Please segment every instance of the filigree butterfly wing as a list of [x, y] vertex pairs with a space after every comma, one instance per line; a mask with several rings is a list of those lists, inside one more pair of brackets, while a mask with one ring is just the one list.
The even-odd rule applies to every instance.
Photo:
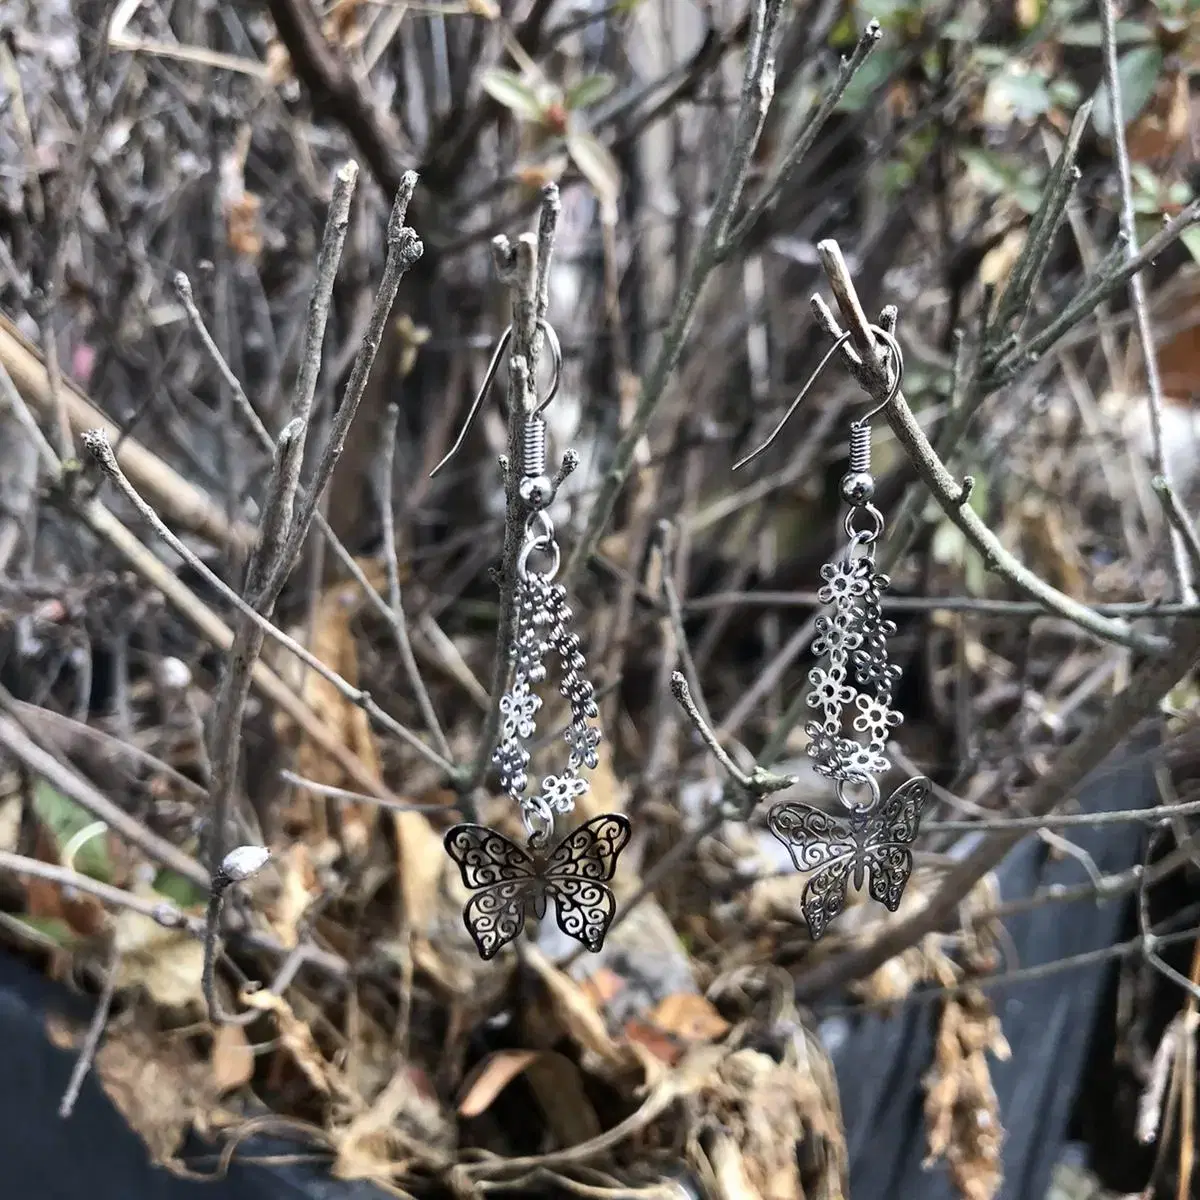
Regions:
[[866, 818], [862, 835], [861, 849], [870, 873], [869, 894], [893, 912], [897, 911], [913, 866], [913, 857], [910, 847], [918, 831], [922, 811], [932, 791], [928, 778], [917, 776], [900, 785], [877, 810]]
[[527, 851], [488, 827], [475, 824], [453, 826], [447, 833], [444, 842], [447, 852], [459, 867], [464, 885], [474, 892], [463, 911], [464, 922], [482, 959], [489, 960], [520, 934], [524, 926], [527, 903], [541, 894], [542, 886], [537, 874], [535, 860]]
[[615, 896], [606, 883], [614, 877], [618, 857], [631, 838], [631, 823], [621, 814], [602, 814], [585, 822], [562, 839], [550, 854], [540, 872], [546, 891], [554, 898], [556, 919], [560, 929], [593, 952], [599, 951], [616, 911]]
[[797, 869], [812, 873], [805, 886], [802, 898], [802, 910], [813, 941], [820, 938], [828, 925], [843, 910], [849, 877], [858, 855], [858, 847], [853, 829], [847, 821], [801, 802], [788, 802], [775, 805], [769, 812], [768, 826], [773, 834], [787, 849]]

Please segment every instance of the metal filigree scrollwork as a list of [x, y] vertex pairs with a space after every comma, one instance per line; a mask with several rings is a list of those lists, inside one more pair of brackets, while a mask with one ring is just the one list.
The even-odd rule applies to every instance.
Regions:
[[558, 928], [593, 952], [600, 950], [616, 911], [615, 898], [607, 883], [613, 878], [619, 855], [632, 836], [629, 820], [620, 814], [603, 814], [589, 820], [561, 839], [551, 850], [545, 850], [545, 837], [534, 834], [526, 850], [488, 827], [474, 824], [455, 825], [446, 835], [445, 848], [458, 865], [464, 885], [475, 893], [464, 908], [464, 921], [483, 960], [490, 959], [522, 932], [528, 908], [540, 919], [544, 916], [547, 898], [553, 899]]
[[[554, 582], [561, 556], [548, 510], [554, 498], [557, 482], [546, 474], [546, 427], [541, 415], [557, 391], [562, 356], [551, 326], [541, 322], [554, 359], [554, 376], [548, 396], [526, 420], [519, 496], [526, 510], [524, 538], [516, 563], [514, 636], [509, 651], [511, 683], [499, 701], [500, 729], [492, 760], [502, 784], [519, 807], [529, 838], [527, 850], [483, 825], [457, 825], [446, 835], [445, 848], [460, 868], [464, 884], [475, 892], [464, 909], [464, 921], [482, 958], [489, 959], [521, 933], [530, 907], [541, 920], [547, 897], [554, 898], [558, 927], [592, 951], [598, 951], [615, 914], [615, 898], [605, 882], [612, 878], [618, 855], [630, 838], [630, 822], [616, 813], [592, 818], [548, 851], [556, 815], [569, 814], [589, 786], [580, 771], [598, 766], [598, 709], [578, 635], [570, 630], [573, 617], [564, 585]], [[539, 793], [529, 796], [528, 768], [542, 699], [535, 689], [547, 680], [549, 657], [555, 661], [560, 693], [569, 704], [570, 719], [564, 734], [568, 752], [562, 769], [543, 777]], [[482, 388], [451, 453], [458, 447], [481, 402], [512, 331], [510, 327], [496, 350]], [[574, 464], [565, 461], [559, 479]], [[534, 559], [548, 564], [535, 570]]]
[[801, 802], [783, 802], [772, 807], [767, 822], [773, 834], [786, 846], [798, 870], [812, 872], [804, 888], [801, 907], [812, 938], [817, 940], [844, 906], [848, 882], [852, 877], [855, 889], [862, 889], [865, 872], [869, 872], [869, 895], [895, 913], [914, 864], [910, 847], [918, 831], [921, 813], [929, 796], [930, 784], [924, 777], [916, 777], [899, 786], [879, 807], [866, 811], [852, 811], [846, 818], [827, 813]]
[[[891, 769], [886, 749], [891, 732], [903, 722], [892, 701], [901, 672], [890, 660], [888, 644], [897, 627], [882, 615], [882, 595], [891, 582], [875, 565], [875, 546], [885, 522], [873, 504], [874, 482], [870, 472], [871, 417], [891, 403], [903, 381], [903, 358], [897, 341], [885, 331], [871, 327], [890, 352], [893, 377], [888, 397], [877, 409], [851, 424], [849, 467], [840, 491], [849, 508], [844, 522], [848, 543], [840, 557], [822, 567], [818, 599], [826, 608], [816, 621], [813, 651], [818, 661], [809, 673], [808, 705], [818, 713], [805, 726], [815, 771], [837, 782], [837, 797], [849, 816], [835, 816], [804, 804], [783, 802], [771, 808], [767, 823], [800, 870], [812, 872], [804, 888], [801, 908], [814, 941], [844, 907], [849, 880], [859, 890], [869, 870], [869, 894], [895, 912], [912, 869], [911, 849], [931, 787], [926, 777], [913, 777], [883, 800], [876, 777]], [[765, 444], [737, 465], [743, 465], [770, 444], [824, 366], [849, 335], [843, 333]], [[866, 790], [870, 798], [861, 805], [848, 798], [853, 790]]]

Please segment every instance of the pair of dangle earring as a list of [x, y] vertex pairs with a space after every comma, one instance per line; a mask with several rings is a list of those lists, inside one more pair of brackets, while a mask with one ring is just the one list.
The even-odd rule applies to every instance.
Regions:
[[[815, 712], [805, 727], [815, 771], [835, 782], [836, 795], [845, 815], [835, 815], [797, 801], [778, 803], [769, 810], [767, 826], [788, 851], [797, 869], [809, 873], [800, 904], [812, 938], [817, 940], [843, 909], [850, 879], [858, 891], [869, 871], [869, 895], [895, 913], [913, 868], [912, 846], [931, 787], [927, 777], [912, 777], [883, 799], [877, 777], [891, 769], [885, 748], [892, 730], [903, 722], [892, 701], [901, 671], [889, 659], [888, 642], [897, 628], [882, 616], [881, 598], [891, 581], [875, 567], [875, 549], [885, 521], [873, 503], [874, 481], [871, 472], [871, 419], [889, 405], [902, 386], [903, 356], [895, 337], [872, 325], [872, 331], [888, 349], [893, 380], [886, 400], [850, 426], [849, 468], [841, 483], [841, 497], [849, 505], [844, 524], [847, 541], [839, 556], [820, 569], [824, 583], [817, 596], [826, 609], [816, 621], [815, 666], [810, 670], [807, 703]], [[743, 467], [773, 442], [830, 359], [850, 336], [842, 333], [764, 444], [734, 466]]]
[[[539, 321], [552, 357], [552, 379], [547, 395], [525, 420], [518, 497], [526, 512], [522, 544], [516, 561], [515, 634], [509, 650], [509, 685], [500, 700], [500, 737], [491, 757], [502, 784], [519, 809], [528, 839], [524, 848], [490, 827], [474, 823], [457, 824], [447, 832], [444, 844], [471, 895], [463, 911], [464, 922], [482, 959], [489, 960], [523, 931], [528, 909], [543, 919], [548, 898], [553, 900], [559, 929], [593, 952], [599, 951], [617, 909], [610, 883], [619, 855], [631, 838], [631, 825], [623, 814], [602, 814], [587, 820], [554, 844], [555, 818], [569, 815], [589, 787], [582, 768], [595, 769], [600, 735], [594, 687], [585, 674], [587, 666], [563, 584], [554, 581], [562, 557], [548, 510], [566, 468], [554, 479], [547, 474], [546, 425], [543, 414], [557, 393], [561, 372], [561, 348], [551, 325]], [[552, 657], [559, 679], [559, 692], [568, 702], [571, 717], [564, 735], [568, 751], [562, 770], [543, 777], [540, 791], [530, 796], [528, 770], [542, 698], [537, 689], [548, 677], [547, 659]], [[502, 336], [456, 442], [431, 474], [435, 474], [458, 450], [487, 393], [512, 333], [511, 324]], [[548, 564], [539, 569], [533, 565], [536, 559]]]

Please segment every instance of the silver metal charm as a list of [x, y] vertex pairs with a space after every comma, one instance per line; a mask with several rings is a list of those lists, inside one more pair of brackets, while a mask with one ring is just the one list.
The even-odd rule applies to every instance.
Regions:
[[[556, 815], [569, 814], [589, 786], [581, 771], [598, 767], [598, 708], [578, 635], [571, 630], [573, 615], [564, 585], [554, 581], [562, 557], [548, 512], [558, 481], [547, 474], [545, 410], [558, 390], [562, 354], [552, 327], [541, 324], [554, 360], [550, 392], [526, 420], [518, 494], [527, 511], [515, 585], [515, 634], [510, 650], [510, 684], [500, 700], [500, 737], [491, 757], [502, 785], [519, 807], [529, 840], [525, 851], [494, 830], [475, 824], [456, 825], [446, 834], [445, 848], [460, 868], [464, 884], [477, 892], [464, 908], [464, 920], [482, 958], [489, 959], [522, 931], [528, 905], [539, 919], [544, 915], [546, 896], [554, 897], [559, 928], [593, 951], [598, 951], [615, 913], [615, 899], [605, 882], [612, 878], [618, 855], [630, 839], [630, 822], [621, 814], [603, 814], [583, 824], [548, 851]], [[559, 691], [569, 704], [571, 718], [564, 735], [568, 750], [561, 770], [543, 777], [539, 791], [530, 796], [528, 771], [542, 698], [536, 690], [548, 677], [553, 662]], [[512, 332], [511, 325], [502, 337], [460, 436], [434, 473], [456, 452], [480, 407]]]
[[[902, 672], [890, 661], [888, 643], [897, 627], [883, 616], [881, 598], [891, 581], [875, 566], [875, 547], [885, 522], [873, 504], [874, 482], [870, 469], [871, 418], [889, 405], [903, 383], [903, 357], [899, 345], [887, 331], [871, 327], [890, 352], [893, 380], [886, 401], [851, 424], [849, 467], [840, 488], [848, 507], [844, 525], [848, 541], [841, 555], [821, 568], [822, 585], [817, 598], [826, 608], [815, 624], [817, 664], [810, 670], [807, 703], [817, 713], [805, 726], [815, 771], [835, 781], [837, 798], [849, 815], [846, 819], [797, 802], [778, 802], [769, 812], [767, 825], [788, 850], [798, 869], [813, 872], [805, 887], [801, 906], [813, 940], [818, 939], [844, 906], [848, 879], [861, 889], [866, 870], [870, 872], [869, 894], [895, 912], [912, 869], [911, 845], [917, 833], [921, 814], [930, 794], [930, 781], [921, 775], [908, 780], [883, 801], [876, 777], [891, 769], [885, 747], [892, 732], [904, 718], [893, 706], [893, 694]], [[753, 459], [773, 441], [828, 361], [850, 335], [841, 335], [765, 443], [736, 465], [734, 470]], [[868, 792], [865, 803], [854, 800], [853, 792]]]
[[464, 908], [464, 922], [483, 960], [490, 959], [522, 932], [529, 907], [539, 919], [544, 918], [547, 898], [553, 898], [558, 928], [593, 952], [599, 951], [616, 912], [615, 896], [607, 884], [613, 877], [619, 855], [631, 838], [631, 825], [622, 814], [602, 814], [579, 826], [548, 850], [548, 838], [540, 833], [532, 835], [524, 849], [496, 831], [478, 824], [461, 824], [449, 830], [445, 839], [446, 850], [459, 867], [464, 885], [475, 893]]

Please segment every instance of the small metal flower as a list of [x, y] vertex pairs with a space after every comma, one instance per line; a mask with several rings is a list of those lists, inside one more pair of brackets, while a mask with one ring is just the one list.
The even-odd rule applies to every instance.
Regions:
[[814, 626], [819, 635], [813, 644], [813, 651], [818, 657], [835, 656], [855, 650], [861, 645], [862, 637], [860, 633], [847, 627], [840, 622], [824, 617], [819, 617]]
[[857, 732], [870, 734], [872, 745], [877, 744], [881, 748], [887, 738], [889, 730], [901, 724], [903, 718], [885, 702], [864, 693], [859, 693], [854, 700], [859, 712], [852, 723]]
[[535, 728], [535, 717], [542, 705], [542, 698], [530, 690], [528, 682], [525, 678], [517, 678], [512, 687], [500, 700], [500, 709], [502, 716], [502, 732], [505, 737], [510, 738], [515, 736], [525, 739], [532, 736]]
[[826, 708], [848, 704], [853, 700], [855, 693], [845, 682], [845, 667], [832, 665], [825, 669], [815, 668], [810, 671], [808, 676], [811, 688], [806, 700], [809, 706]]
[[569, 762], [572, 769], [578, 770], [581, 765], [594, 770], [598, 765], [598, 747], [601, 737], [600, 730], [596, 727], [573, 721], [567, 728], [564, 737], [570, 749]]
[[818, 600], [823, 604], [834, 604], [843, 606], [868, 593], [870, 563], [864, 558], [853, 558], [825, 564], [820, 569], [821, 577], [828, 582], [818, 592]]
[[575, 801], [587, 791], [588, 785], [583, 779], [569, 771], [560, 774], [554, 774], [544, 777], [542, 783], [542, 798], [554, 812], [564, 813], [572, 811]]

